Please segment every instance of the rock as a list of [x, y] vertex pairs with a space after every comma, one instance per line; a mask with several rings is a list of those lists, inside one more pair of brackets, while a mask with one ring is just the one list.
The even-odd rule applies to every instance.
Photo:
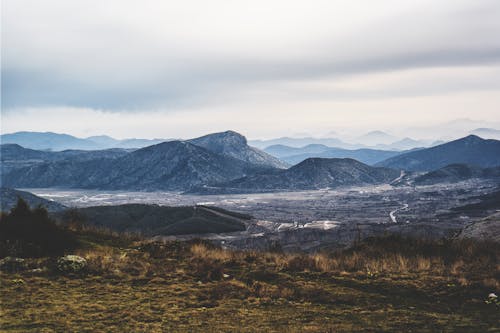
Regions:
[[57, 266], [60, 271], [64, 273], [76, 273], [82, 271], [87, 265], [87, 261], [82, 257], [75, 255], [67, 255], [59, 258], [57, 262]]
[[16, 257], [4, 257], [6, 258], [0, 260], [0, 270], [8, 272], [16, 272], [24, 270], [26, 268], [25, 259]]

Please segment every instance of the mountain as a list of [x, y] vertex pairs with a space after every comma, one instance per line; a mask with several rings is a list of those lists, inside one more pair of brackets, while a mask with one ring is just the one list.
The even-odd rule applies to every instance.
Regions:
[[120, 140], [114, 147], [127, 149], [132, 148], [141, 148], [169, 141], [174, 141], [171, 139], [163, 139], [159, 138], [155, 139], [142, 139], [130, 138], [132, 139], [128, 139]]
[[94, 136], [88, 137], [85, 140], [91, 141], [97, 144], [101, 147], [116, 147], [120, 142], [120, 140], [118, 140], [106, 135], [102, 135], [98, 136]]
[[48, 162], [13, 170], [3, 177], [3, 183], [8, 186], [15, 187], [72, 187], [87, 188], [141, 190], [186, 190], [194, 186], [223, 182], [242, 177], [250, 173], [271, 169], [212, 152], [206, 149], [187, 142], [177, 141], [170, 141], [133, 151], [123, 156], [115, 158], [99, 158], [81, 161], [67, 160]]
[[408, 170], [409, 171], [429, 171], [438, 169], [446, 166], [450, 164], [467, 164], [482, 167], [489, 167], [500, 166], [500, 141], [494, 140], [486, 140], [474, 135], [471, 135], [466, 137], [433, 147], [405, 153], [385, 160], [376, 164], [378, 166]]
[[309, 158], [315, 157], [322, 158], [351, 158], [367, 164], [371, 165], [399, 154], [401, 152], [370, 149], [363, 149], [349, 150], [345, 149], [328, 147], [323, 145], [308, 145], [301, 148], [297, 148], [280, 145], [274, 145], [265, 149], [265, 151], [292, 165], [297, 164]]
[[[148, 236], [194, 234], [217, 233], [243, 231], [246, 229], [245, 222], [252, 219], [250, 216], [232, 212], [218, 208], [207, 207], [203, 206], [185, 206], [175, 207], [140, 204], [125, 204], [116, 206], [100, 206], [81, 208], [76, 209], [76, 213], [83, 219], [83, 223], [107, 228], [121, 232], [137, 232]], [[64, 222], [65, 219], [64, 212], [56, 214], [56, 218]]]
[[285, 168], [289, 166], [276, 158], [258, 149], [249, 146], [245, 137], [240, 134], [233, 131], [225, 131], [227, 132], [216, 133], [189, 140], [188, 142], [221, 155], [232, 157], [236, 159], [260, 166], [276, 168]]
[[198, 188], [193, 191], [205, 193], [235, 193], [302, 190], [307, 190], [327, 188], [332, 188], [343, 186], [389, 183], [400, 175], [400, 171], [391, 169], [384, 168], [372, 167], [352, 159], [338, 159], [310, 158], [288, 169], [271, 172], [252, 175], [238, 179], [212, 187]]
[[348, 149], [360, 148], [359, 145], [346, 143], [336, 138], [316, 138], [308, 137], [298, 138], [283, 137], [279, 138], [266, 140], [250, 140], [249, 144], [260, 149], [264, 149], [270, 146], [275, 145], [284, 145], [292, 147], [301, 147], [313, 144], [324, 145], [332, 147], [338, 147]]
[[354, 142], [364, 145], [371, 146], [375, 146], [378, 144], [389, 144], [398, 140], [398, 138], [394, 136], [388, 134], [382, 131], [372, 131], [354, 139]]
[[128, 153], [126, 150], [120, 149], [95, 150], [67, 150], [58, 152], [48, 151], [42, 151], [25, 148], [17, 144], [2, 144], [0, 147], [0, 156], [1, 168], [0, 174], [5, 174], [14, 169], [17, 169], [47, 162], [60, 161], [64, 160], [81, 161], [103, 158], [114, 158], [122, 156]]
[[50, 212], [62, 211], [67, 208], [65, 206], [56, 202], [45, 199], [37, 196], [29, 192], [16, 190], [10, 188], [0, 187], [0, 211], [3, 212], [9, 211], [11, 209], [15, 206], [19, 198], [23, 199], [32, 207], [36, 207], [40, 205], [45, 207]]
[[476, 128], [469, 133], [475, 135], [476, 135], [486, 139], [500, 139], [500, 130], [491, 128]]
[[18, 132], [14, 133], [0, 135], [0, 142], [3, 144], [11, 143], [20, 145], [27, 148], [42, 150], [56, 150], [77, 149], [88, 150], [99, 149], [100, 145], [95, 142], [65, 134], [61, 134], [49, 132]]
[[472, 166], [464, 164], [452, 164], [436, 170], [429, 172], [423, 175], [416, 177], [414, 181], [415, 185], [427, 185], [439, 183], [453, 183], [476, 178], [483, 179], [490, 179], [500, 181], [500, 167], [482, 168], [476, 166]]

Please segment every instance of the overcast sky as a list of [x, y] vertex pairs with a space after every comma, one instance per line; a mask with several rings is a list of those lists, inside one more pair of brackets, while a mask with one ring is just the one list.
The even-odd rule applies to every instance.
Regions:
[[304, 133], [320, 135], [333, 131], [384, 129], [395, 133], [409, 127], [430, 126], [460, 118], [474, 119], [478, 125], [500, 126], [500, 0], [339, 1], [213, 0], [209, 1], [41, 0], [2, 0], [2, 111], [2, 133], [24, 130], [65, 132], [79, 136], [107, 134], [117, 137], [188, 137], [232, 128], [254, 139]]

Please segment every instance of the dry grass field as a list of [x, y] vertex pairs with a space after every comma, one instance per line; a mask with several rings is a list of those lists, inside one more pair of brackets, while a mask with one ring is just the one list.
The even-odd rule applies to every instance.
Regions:
[[468, 241], [425, 242], [391, 237], [367, 240], [347, 250], [312, 255], [229, 251], [221, 249], [203, 241], [152, 243], [106, 232], [82, 230], [76, 232], [80, 246], [72, 252], [87, 259], [88, 265], [83, 272], [76, 274], [63, 274], [57, 270], [54, 256], [27, 259], [27, 269], [19, 272], [0, 272], [1, 304], [0, 329], [5, 332], [290, 332], [500, 332], [500, 307], [485, 303], [488, 293], [500, 290], [499, 246], [491, 243], [476, 243]]

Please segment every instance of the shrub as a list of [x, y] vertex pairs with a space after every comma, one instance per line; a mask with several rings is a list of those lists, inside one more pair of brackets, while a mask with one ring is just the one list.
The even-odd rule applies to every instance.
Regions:
[[74, 249], [77, 244], [76, 237], [67, 230], [57, 224], [50, 218], [46, 209], [40, 206], [33, 209], [20, 197], [15, 207], [7, 214], [3, 214], [0, 218], [0, 256], [5, 256], [38, 257], [48, 255], [59, 255], [64, 253], [65, 251]]

